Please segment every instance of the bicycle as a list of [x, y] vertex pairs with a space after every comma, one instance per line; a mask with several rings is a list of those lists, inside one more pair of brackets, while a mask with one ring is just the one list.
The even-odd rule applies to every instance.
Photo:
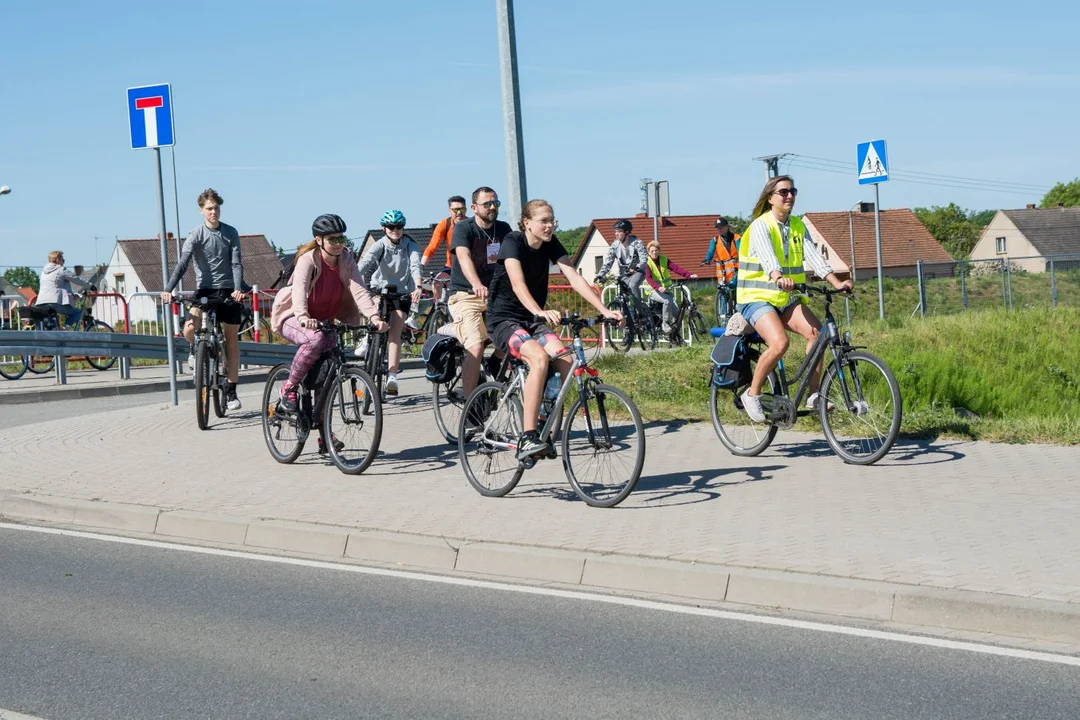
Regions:
[[[368, 325], [354, 329], [354, 338], [360, 338], [362, 344], [366, 343], [366, 348], [363, 354], [363, 367], [375, 384], [381, 402], [386, 402], [385, 383], [389, 370], [388, 363], [389, 331], [377, 332], [372, 325]], [[387, 285], [378, 292], [378, 308], [379, 316], [389, 323], [390, 319], [390, 304], [394, 299], [407, 296], [409, 294], [397, 293], [395, 285]], [[404, 325], [401, 344], [404, 345]], [[365, 412], [369, 409], [365, 404]]]
[[[642, 350], [651, 350], [656, 348], [658, 341], [657, 329], [653, 321], [652, 312], [644, 306], [644, 301], [636, 299], [626, 281], [633, 273], [616, 276], [616, 294], [606, 305], [611, 309], [621, 311], [626, 326], [612, 330], [609, 323], [608, 328], [610, 344], [617, 352], [626, 352], [634, 345], [635, 341], [639, 343]], [[603, 282], [608, 282], [612, 277], [598, 278]]]
[[174, 297], [190, 307], [198, 307], [202, 313], [201, 327], [196, 331], [194, 357], [194, 381], [196, 414], [197, 424], [200, 430], [206, 430], [209, 426], [209, 412], [211, 400], [216, 418], [225, 418], [227, 409], [227, 382], [224, 333], [217, 319], [217, 308], [236, 302], [230, 297], [216, 299], [204, 297], [196, 297], [185, 299]]
[[[582, 319], [576, 314], [561, 319], [560, 325], [569, 327], [573, 336], [573, 344], [557, 357], [572, 355], [572, 369], [562, 380], [556, 398], [541, 402], [541, 417], [547, 416], [538, 435], [541, 441], [549, 444], [549, 450], [543, 457], [558, 458], [553, 442], [560, 433], [564, 473], [577, 496], [592, 507], [613, 507], [629, 496], [639, 480], [645, 458], [645, 438], [643, 422], [635, 404], [623, 391], [602, 383], [596, 370], [589, 366], [581, 338], [581, 329], [606, 321], [590, 318]], [[523, 360], [510, 360], [511, 376], [508, 382], [489, 382], [478, 386], [465, 403], [458, 431], [459, 454], [467, 479], [482, 496], [503, 497], [514, 489], [525, 470], [535, 466], [538, 456], [517, 460], [516, 453], [523, 429], [523, 394], [528, 370]], [[614, 470], [596, 465], [624, 450], [629, 457], [617, 457], [621, 468]], [[562, 409], [572, 387], [577, 387], [577, 398], [564, 415]], [[595, 469], [594, 477], [585, 476]]]
[[[898, 436], [902, 417], [902, 404], [899, 387], [891, 370], [883, 360], [851, 343], [850, 331], [840, 333], [831, 310], [833, 297], [850, 291], [796, 285], [797, 290], [811, 296], [820, 295], [825, 297], [825, 320], [822, 329], [793, 378], [788, 379], [782, 359], [769, 375], [761, 396], [767, 422], [755, 423], [745, 414], [740, 397], [749, 384], [764, 341], [756, 333], [745, 337], [744, 367], [737, 381], [725, 377], [724, 366], [717, 364], [715, 348], [710, 381], [710, 409], [714, 429], [723, 445], [735, 455], [749, 457], [758, 455], [768, 447], [779, 429], [790, 429], [800, 417], [818, 414], [827, 442], [835, 454], [849, 464], [869, 465], [881, 459], [890, 449]], [[831, 351], [832, 359], [822, 376], [817, 406], [814, 410], [800, 408], [809, 392], [810, 371], [824, 359], [827, 351]], [[790, 383], [799, 383], [794, 399], [790, 395]], [[715, 328], [714, 335], [722, 335], [722, 328]]]
[[[432, 382], [432, 403], [437, 427], [448, 443], [456, 445], [458, 441], [457, 433], [462, 412], [467, 398], [464, 393], [462, 373], [466, 351], [456, 337], [449, 337], [446, 362], [452, 363], [454, 370], [450, 378], [444, 382]], [[510, 377], [510, 363], [507, 357], [499, 358], [493, 354], [482, 359], [477, 387], [489, 381], [506, 382]]]
[[[451, 321], [447, 303], [449, 293], [447, 287], [449, 280], [449, 274], [441, 269], [439, 272], [430, 272], [422, 277], [422, 286], [432, 286], [432, 291], [424, 290], [420, 302], [431, 301], [430, 305], [424, 314], [423, 319], [418, 328], [414, 329], [404, 324], [402, 331], [402, 348], [418, 344], [422, 345], [429, 336]], [[439, 298], [435, 297], [433, 284], [437, 279], [444, 285]]]
[[[238, 337], [239, 341], [256, 342], [255, 336], [254, 309], [248, 305], [243, 305], [242, 313], [238, 331]], [[270, 323], [265, 315], [260, 315], [259, 330], [259, 337], [258, 342], [265, 343], [273, 343], [273, 334]]]
[[[728, 319], [734, 314], [736, 307], [737, 268], [728, 282], [717, 281], [714, 297], [714, 306], [713, 304], [715, 326], [722, 328], [726, 327]], [[727, 261], [720, 261], [720, 276], [723, 278], [727, 277]], [[708, 263], [701, 263], [702, 267]]]
[[[700, 342], [709, 336], [710, 327], [704, 316], [693, 302], [690, 290], [683, 282], [673, 281], [671, 293], [679, 298], [677, 314], [672, 319], [672, 329], [667, 338], [672, 346], [680, 345], [687, 341], [683, 331], [684, 323], [687, 327], [690, 342]], [[654, 326], [662, 326], [663, 309], [660, 304], [649, 302], [650, 309], [652, 313]]]
[[[113, 329], [110, 325], [93, 317], [92, 303], [88, 301], [76, 328], [67, 328], [61, 325], [61, 320], [56, 304], [49, 303], [37, 306], [24, 306], [19, 308], [20, 316], [25, 328], [40, 331], [56, 331], [65, 330], [77, 332], [103, 332], [112, 333]], [[20, 357], [10, 356], [0, 360], [0, 375], [10, 380], [17, 380], [27, 371], [37, 374], [45, 374], [53, 371], [55, 367], [55, 356], [28, 355]], [[110, 356], [84, 356], [83, 358], [91, 367], [100, 371], [108, 370], [115, 366], [117, 358]], [[83, 300], [89, 300], [88, 294], [82, 294]]]
[[276, 365], [267, 376], [261, 408], [263, 435], [271, 455], [278, 463], [291, 464], [300, 455], [312, 429], [319, 429], [319, 453], [328, 453], [334, 465], [345, 474], [358, 475], [368, 468], [378, 452], [382, 430], [382, 405], [369, 374], [349, 360], [353, 348], [346, 341], [346, 334], [357, 328], [321, 320], [317, 326], [319, 330], [337, 333], [336, 347], [319, 358], [298, 387], [298, 406], [296, 414], [287, 412], [280, 405], [281, 386], [290, 374], [290, 363]]

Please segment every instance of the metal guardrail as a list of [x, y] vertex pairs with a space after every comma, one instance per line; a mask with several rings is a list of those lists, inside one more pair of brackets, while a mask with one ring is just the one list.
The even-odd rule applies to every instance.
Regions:
[[[168, 361], [168, 347], [164, 336], [118, 333], [91, 333], [75, 331], [24, 331], [0, 330], [0, 356], [39, 355], [56, 357], [58, 384], [66, 384], [66, 358], [86, 355], [163, 360]], [[247, 365], [272, 365], [291, 361], [296, 351], [296, 346], [289, 344], [278, 344], [239, 342], [240, 362]], [[190, 348], [183, 337], [172, 338], [176, 357], [187, 357]]]

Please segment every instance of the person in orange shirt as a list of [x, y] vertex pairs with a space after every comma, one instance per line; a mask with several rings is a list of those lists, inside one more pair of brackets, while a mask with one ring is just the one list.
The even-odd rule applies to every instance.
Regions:
[[[454, 225], [466, 217], [466, 202], [463, 196], [455, 195], [448, 199], [450, 215], [438, 223], [434, 229], [431, 240], [423, 252], [421, 259], [421, 267], [424, 267], [438, 250], [441, 243], [445, 243], [446, 247], [445, 267], [436, 277], [432, 284], [433, 299], [441, 298], [449, 281], [449, 274], [454, 257], [451, 248], [451, 244]], [[417, 329], [414, 307], [413, 314], [408, 318], [407, 323], [412, 329]]]
[[718, 217], [715, 224], [717, 234], [711, 240], [703, 265], [715, 262], [716, 266], [716, 279], [717, 283], [733, 284], [735, 275], [738, 269], [738, 241], [741, 236], [731, 231], [725, 218]]

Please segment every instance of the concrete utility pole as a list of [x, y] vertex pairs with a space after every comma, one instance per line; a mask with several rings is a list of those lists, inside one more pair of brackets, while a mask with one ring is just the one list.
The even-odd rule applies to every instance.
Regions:
[[507, 166], [506, 218], [514, 226], [527, 200], [526, 180], [521, 113], [521, 109], [513, 9], [513, 0], [496, 0], [498, 24], [505, 150]]
[[778, 167], [779, 160], [791, 154], [792, 153], [784, 153], [776, 155], [764, 156], [753, 158], [753, 160], [765, 162], [766, 167], [766, 181], [780, 174]]

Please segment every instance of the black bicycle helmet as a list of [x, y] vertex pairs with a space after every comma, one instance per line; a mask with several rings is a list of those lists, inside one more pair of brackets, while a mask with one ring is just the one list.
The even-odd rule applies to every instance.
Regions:
[[339, 216], [335, 214], [323, 214], [316, 218], [312, 225], [312, 232], [313, 236], [325, 237], [333, 234], [346, 233], [346, 225], [343, 219]]
[[613, 228], [616, 230], [623, 230], [628, 232], [632, 231], [633, 227], [631, 222], [625, 219], [620, 219], [614, 223]]

